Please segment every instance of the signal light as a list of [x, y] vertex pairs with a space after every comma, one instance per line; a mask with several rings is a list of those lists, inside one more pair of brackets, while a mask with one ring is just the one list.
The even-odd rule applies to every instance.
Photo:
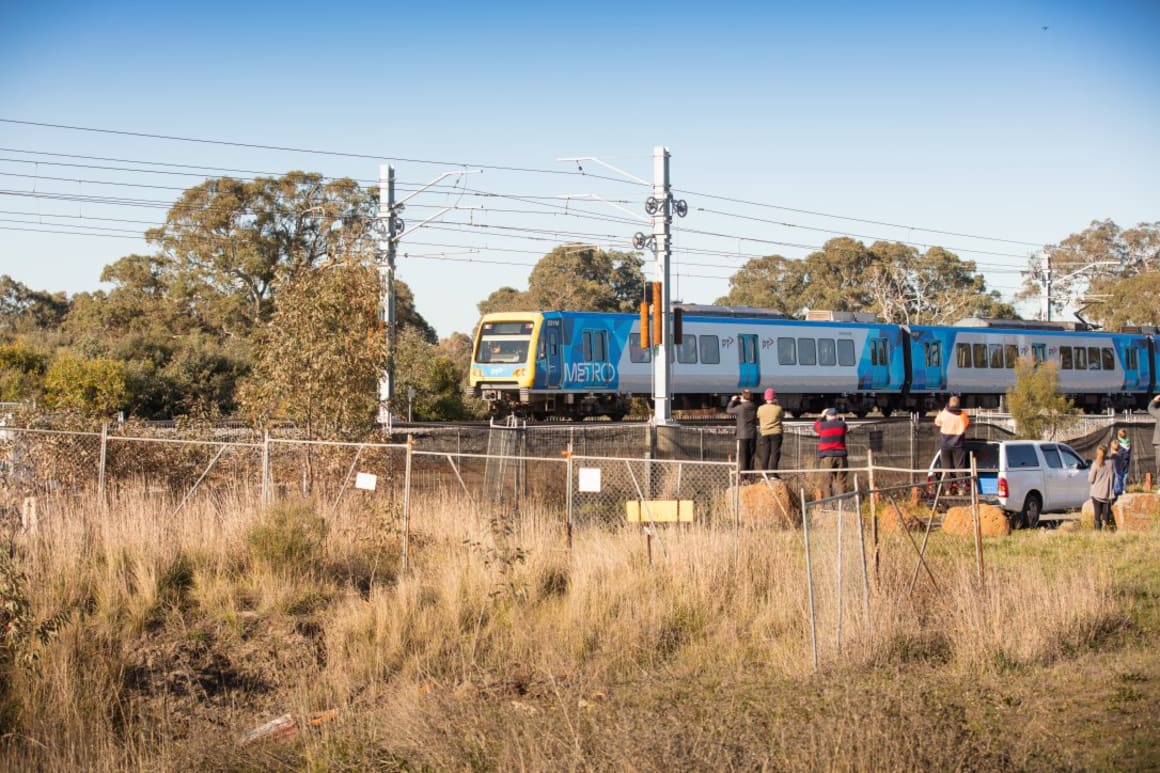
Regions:
[[642, 350], [647, 350], [651, 347], [650, 338], [650, 326], [649, 313], [650, 305], [648, 300], [642, 300], [640, 303], [640, 346]]
[[683, 337], [683, 309], [678, 307], [673, 310], [673, 344], [679, 347], [682, 343]]

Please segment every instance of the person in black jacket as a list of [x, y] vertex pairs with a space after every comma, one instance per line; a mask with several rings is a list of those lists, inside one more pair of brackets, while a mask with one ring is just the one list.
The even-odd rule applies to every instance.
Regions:
[[1160, 483], [1160, 394], [1157, 394], [1149, 403], [1147, 407], [1147, 412], [1156, 419], [1156, 423], [1153, 434], [1152, 443], [1154, 447], [1157, 470], [1157, 483]]
[[741, 394], [733, 396], [727, 406], [726, 411], [736, 418], [737, 457], [740, 472], [751, 470], [756, 448], [757, 429], [756, 424], [756, 413], [757, 407], [753, 400], [749, 389], [744, 389]]

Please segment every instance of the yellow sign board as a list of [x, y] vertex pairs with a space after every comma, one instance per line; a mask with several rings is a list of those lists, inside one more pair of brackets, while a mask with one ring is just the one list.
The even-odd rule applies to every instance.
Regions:
[[629, 523], [672, 523], [676, 522], [691, 523], [694, 519], [694, 500], [630, 500], [626, 502], [626, 518]]

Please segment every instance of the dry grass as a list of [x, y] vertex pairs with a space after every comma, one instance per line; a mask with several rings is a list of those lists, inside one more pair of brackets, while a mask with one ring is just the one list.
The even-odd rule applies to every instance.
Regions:
[[[835, 528], [811, 534], [818, 667], [815, 671], [801, 532], [691, 529], [661, 533], [648, 563], [645, 540], [637, 531], [584, 530], [567, 552], [559, 513], [528, 504], [517, 515], [481, 513], [454, 497], [433, 495], [413, 503], [408, 573], [402, 572], [401, 513], [396, 505], [349, 497], [338, 510], [306, 502], [284, 502], [262, 511], [246, 498], [186, 505], [127, 496], [107, 507], [65, 499], [42, 502], [40, 531], [15, 537], [7, 594], [24, 596], [33, 623], [68, 614], [57, 633], [4, 639], [1, 759], [6, 769], [533, 769], [847, 769], [1137, 767], [1159, 764], [1152, 727], [1131, 718], [1155, 716], [1160, 704], [1160, 664], [1155, 654], [1160, 588], [1160, 534], [1028, 533], [987, 544], [987, 582], [978, 583], [970, 541], [935, 534], [923, 570], [905, 534], [882, 540], [878, 569], [869, 550], [865, 586], [857, 533], [848, 519], [840, 545]], [[244, 731], [289, 711], [299, 717], [337, 707], [337, 719], [290, 741], [237, 746]]]

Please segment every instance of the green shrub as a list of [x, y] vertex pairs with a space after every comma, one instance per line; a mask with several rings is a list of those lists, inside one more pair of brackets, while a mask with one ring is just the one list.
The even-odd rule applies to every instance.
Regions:
[[327, 529], [325, 521], [314, 510], [310, 503], [303, 501], [284, 501], [271, 506], [264, 511], [260, 519], [246, 534], [252, 560], [275, 572], [288, 574], [313, 572], [318, 569], [322, 558]]

